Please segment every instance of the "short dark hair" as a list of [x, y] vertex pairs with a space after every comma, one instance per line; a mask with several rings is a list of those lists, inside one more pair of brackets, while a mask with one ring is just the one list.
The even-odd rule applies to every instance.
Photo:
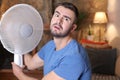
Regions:
[[75, 15], [76, 19], [75, 19], [74, 23], [77, 23], [78, 18], [79, 14], [77, 7], [71, 3], [67, 2], [61, 2], [63, 3], [59, 3], [55, 5], [55, 8], [59, 7], [57, 6], [62, 6], [71, 10], [75, 13]]

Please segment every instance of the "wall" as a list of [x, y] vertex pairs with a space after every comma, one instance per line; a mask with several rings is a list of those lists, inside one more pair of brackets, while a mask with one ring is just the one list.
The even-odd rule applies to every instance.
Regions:
[[118, 56], [116, 66], [116, 73], [119, 77], [120, 75], [120, 4], [119, 6], [120, 0], [108, 0], [108, 9], [107, 7], [108, 11], [109, 22], [107, 28], [107, 35], [106, 33], [107, 40], [108, 40], [110, 45], [116, 48], [117, 48], [118, 52]]
[[119, 26], [120, 24], [119, 20], [120, 22], [120, 17], [119, 19], [120, 15], [120, 8], [118, 7], [120, 7], [118, 3], [120, 2], [119, 0], [108, 0], [108, 4], [109, 2], [108, 7], [108, 12], [109, 22], [107, 28], [107, 32], [106, 36], [109, 42], [113, 47], [118, 47], [116, 48], [120, 49], [120, 44], [118, 44], [118, 42], [120, 39], [120, 30], [119, 32], [120, 28]]
[[16, 4], [23, 3], [29, 4], [36, 8], [41, 15], [43, 19], [44, 23], [44, 24], [48, 24], [50, 20], [49, 18], [50, 18], [51, 13], [50, 9], [51, 11], [51, 5], [50, 5], [52, 0], [11, 0], [13, 1], [9, 0], [2, 0], [1, 3], [1, 13], [0, 11], [1, 15], [10, 7]]

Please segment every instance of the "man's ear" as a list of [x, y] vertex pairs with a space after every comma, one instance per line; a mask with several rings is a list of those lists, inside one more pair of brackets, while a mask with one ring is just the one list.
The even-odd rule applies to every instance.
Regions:
[[75, 30], [77, 27], [76, 23], [75, 25], [74, 23], [71, 30], [71, 32], [75, 31]]

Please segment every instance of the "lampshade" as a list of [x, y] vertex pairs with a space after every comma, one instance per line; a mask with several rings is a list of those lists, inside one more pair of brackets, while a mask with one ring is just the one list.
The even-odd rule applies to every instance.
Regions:
[[93, 23], [107, 23], [107, 19], [106, 14], [105, 12], [96, 12], [94, 18]]

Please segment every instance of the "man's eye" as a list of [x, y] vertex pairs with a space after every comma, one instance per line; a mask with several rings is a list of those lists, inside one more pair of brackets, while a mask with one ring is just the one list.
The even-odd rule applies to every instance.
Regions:
[[59, 15], [57, 14], [55, 14], [55, 17], [59, 17]]
[[66, 18], [64, 19], [67, 21], [70, 19]]
[[65, 21], [70, 21], [70, 19], [68, 18], [64, 18]]

